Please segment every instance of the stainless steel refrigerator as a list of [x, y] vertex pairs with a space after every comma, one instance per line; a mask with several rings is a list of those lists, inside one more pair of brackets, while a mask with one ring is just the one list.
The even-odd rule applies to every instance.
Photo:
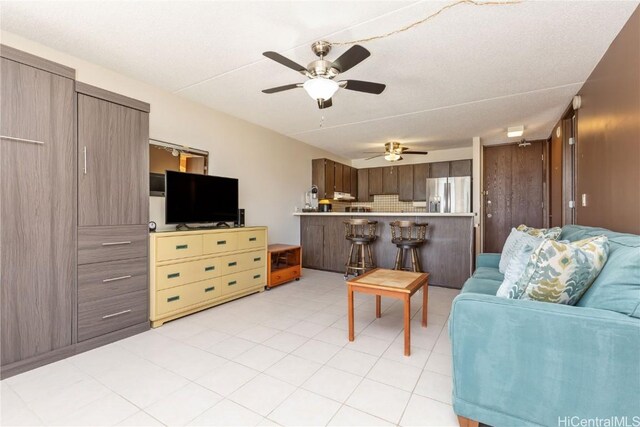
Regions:
[[427, 208], [428, 212], [450, 213], [467, 213], [471, 212], [471, 176], [465, 176], [463, 177], [435, 178], [429, 178], [426, 180], [427, 198]]

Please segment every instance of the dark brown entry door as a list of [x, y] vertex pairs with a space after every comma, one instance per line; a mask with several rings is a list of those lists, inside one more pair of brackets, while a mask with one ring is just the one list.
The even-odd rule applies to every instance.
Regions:
[[543, 141], [537, 141], [525, 146], [508, 145], [485, 147], [484, 152], [484, 252], [501, 252], [504, 243], [510, 232], [511, 228], [523, 223], [533, 227], [543, 227]]

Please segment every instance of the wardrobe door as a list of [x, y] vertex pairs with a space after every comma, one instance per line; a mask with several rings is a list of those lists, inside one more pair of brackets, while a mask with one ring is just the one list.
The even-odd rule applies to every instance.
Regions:
[[1, 96], [0, 119], [0, 220], [1, 334], [1, 363], [5, 365], [70, 345], [72, 341], [72, 310], [75, 270], [76, 236], [75, 193], [74, 82], [70, 79], [3, 58], [0, 66]]
[[79, 226], [148, 224], [148, 199], [149, 195], [148, 174], [148, 148], [149, 114], [145, 112], [83, 94], [78, 94], [78, 204]]

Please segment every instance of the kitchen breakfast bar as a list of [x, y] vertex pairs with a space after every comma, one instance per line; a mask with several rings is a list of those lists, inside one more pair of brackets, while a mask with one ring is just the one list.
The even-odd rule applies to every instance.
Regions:
[[297, 212], [293, 215], [300, 217], [300, 237], [302, 249], [302, 267], [345, 273], [345, 265], [349, 252], [350, 244], [345, 238], [345, 230], [344, 221], [353, 218], [359, 218], [377, 221], [377, 240], [371, 245], [377, 267], [391, 269], [394, 265], [397, 248], [391, 241], [391, 231], [390, 222], [401, 220], [413, 221], [421, 223], [428, 223], [427, 240], [418, 250], [421, 264], [424, 271], [430, 273], [429, 284], [433, 285], [459, 289], [472, 272], [474, 248], [474, 213], [430, 213], [418, 212], [404, 213], [392, 212], [388, 213], [378, 212]]

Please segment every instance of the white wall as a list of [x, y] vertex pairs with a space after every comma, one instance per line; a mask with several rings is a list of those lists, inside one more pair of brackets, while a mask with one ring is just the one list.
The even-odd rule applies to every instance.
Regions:
[[[296, 206], [302, 207], [304, 203], [303, 193], [311, 186], [311, 159], [326, 157], [348, 164], [350, 161], [264, 128], [203, 106], [161, 89], [13, 34], [2, 31], [0, 35], [0, 42], [7, 45], [76, 69], [77, 80], [150, 103], [150, 137], [209, 151], [209, 174], [239, 178], [240, 194], [240, 207], [246, 208], [246, 225], [265, 225], [269, 227], [269, 242], [299, 243], [299, 221], [292, 214]], [[151, 197], [150, 218], [163, 225], [164, 199]]]
[[[422, 163], [431, 162], [449, 161], [471, 159], [473, 158], [473, 150], [470, 144], [469, 147], [434, 150], [429, 150], [429, 154], [425, 156], [419, 155], [414, 155], [412, 156], [406, 155], [402, 161], [394, 164], [397, 165]], [[351, 166], [358, 168], [383, 167], [393, 165], [382, 157], [371, 159], [372, 160], [356, 159], [351, 161]]]

